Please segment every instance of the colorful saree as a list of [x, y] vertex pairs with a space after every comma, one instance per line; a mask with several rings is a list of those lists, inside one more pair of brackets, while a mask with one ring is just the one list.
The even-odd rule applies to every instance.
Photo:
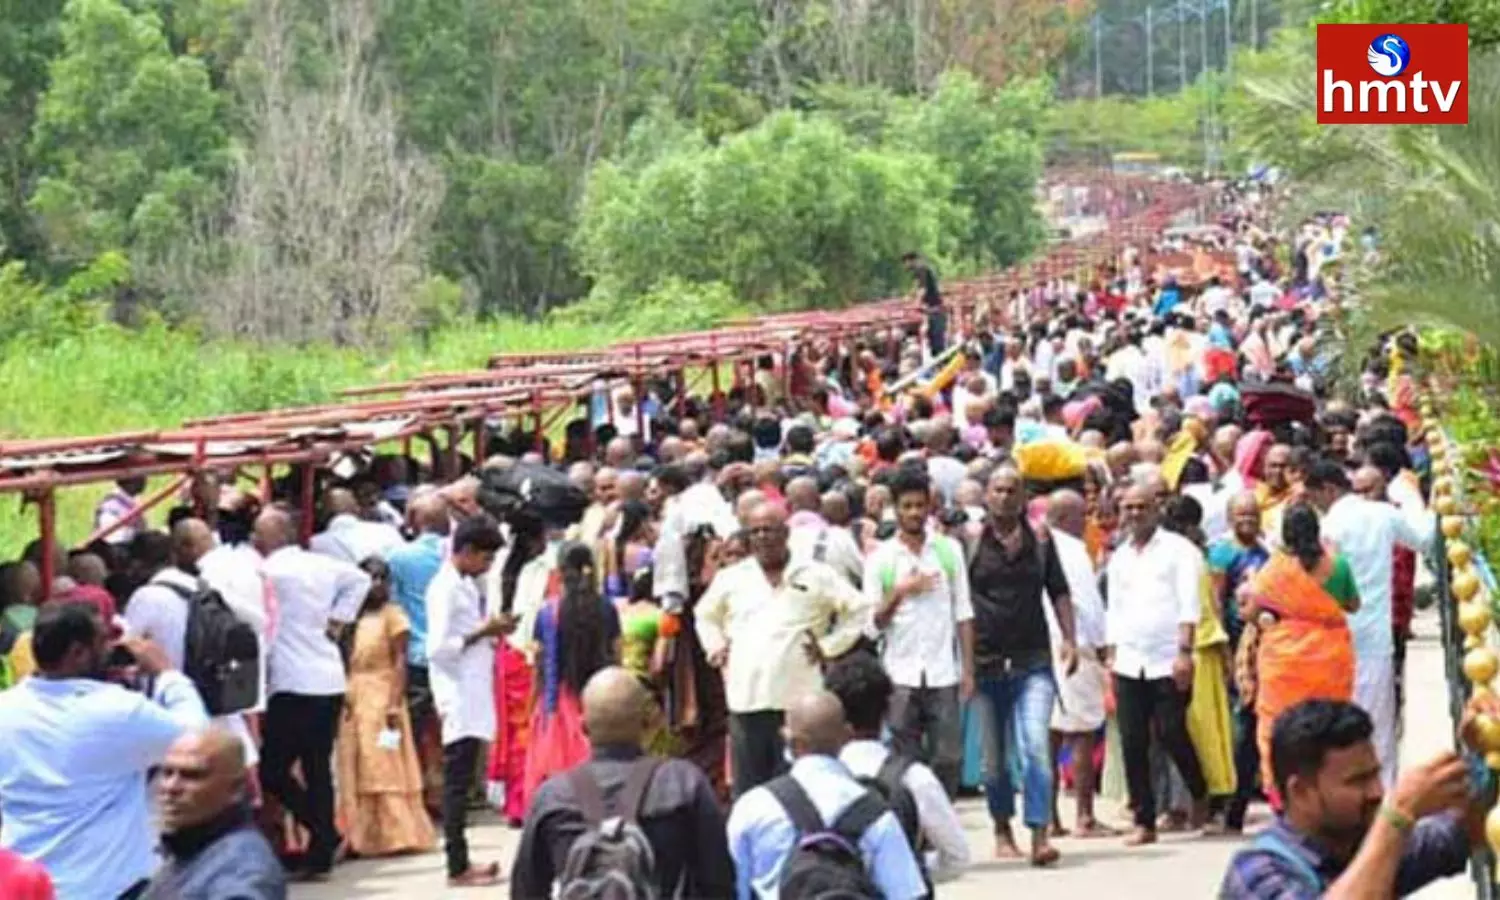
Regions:
[[1229, 637], [1217, 614], [1212, 598], [1212, 583], [1206, 573], [1203, 579], [1200, 620], [1195, 632], [1194, 669], [1192, 692], [1187, 714], [1187, 729], [1199, 759], [1209, 794], [1216, 797], [1232, 795], [1237, 787], [1233, 756], [1233, 729], [1229, 703], [1228, 674]]
[[487, 774], [491, 802], [508, 822], [520, 822], [524, 817], [528, 799], [524, 787], [525, 766], [532, 713], [534, 674], [525, 654], [507, 641], [500, 641], [495, 657], [494, 700], [498, 726], [495, 742], [491, 745]]
[[1310, 699], [1349, 701], [1353, 697], [1355, 666], [1354, 646], [1345, 613], [1324, 583], [1334, 570], [1334, 554], [1326, 553], [1316, 573], [1309, 573], [1296, 558], [1278, 551], [1256, 575], [1250, 585], [1260, 609], [1275, 616], [1273, 622], [1261, 621], [1256, 666], [1257, 686], [1255, 702], [1264, 785], [1275, 784], [1270, 771], [1270, 736], [1277, 717], [1288, 708]]

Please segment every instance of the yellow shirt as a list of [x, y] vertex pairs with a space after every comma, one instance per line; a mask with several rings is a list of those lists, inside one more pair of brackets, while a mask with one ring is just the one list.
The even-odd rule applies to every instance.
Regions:
[[810, 560], [789, 562], [778, 587], [772, 587], [758, 561], [753, 556], [719, 571], [695, 608], [696, 632], [708, 656], [729, 647], [724, 679], [728, 710], [737, 713], [784, 710], [791, 700], [822, 687], [822, 673], [805, 653], [806, 634], [813, 633], [824, 658], [836, 657], [850, 650], [871, 620], [872, 612], [861, 592], [831, 566]]
[[12, 669], [13, 682], [17, 683], [34, 673], [36, 666], [32, 648], [32, 632], [28, 630], [17, 637], [16, 641], [8, 658]]

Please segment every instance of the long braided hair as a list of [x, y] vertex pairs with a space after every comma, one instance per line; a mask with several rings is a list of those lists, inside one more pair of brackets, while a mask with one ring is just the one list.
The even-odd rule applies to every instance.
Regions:
[[559, 674], [562, 683], [576, 694], [581, 693], [591, 676], [612, 662], [604, 625], [605, 610], [598, 588], [594, 554], [586, 544], [573, 541], [564, 544], [558, 552], [558, 563], [562, 584], [562, 595], [558, 611]]

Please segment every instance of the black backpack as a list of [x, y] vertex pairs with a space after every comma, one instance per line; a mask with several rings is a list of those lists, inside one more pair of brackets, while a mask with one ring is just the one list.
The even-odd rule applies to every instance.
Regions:
[[259, 641], [253, 628], [238, 617], [219, 592], [200, 580], [194, 590], [166, 580], [157, 582], [182, 597], [189, 606], [183, 656], [183, 672], [195, 685], [210, 716], [221, 716], [252, 709], [259, 700], [261, 667]]
[[882, 896], [866, 867], [859, 845], [863, 835], [889, 808], [876, 793], [868, 791], [844, 811], [831, 826], [827, 825], [801, 786], [789, 774], [772, 779], [766, 786], [789, 817], [796, 833], [796, 841], [781, 871], [779, 893], [781, 900], [879, 900]]
[[587, 829], [574, 840], [567, 853], [558, 880], [558, 900], [655, 900], [658, 896], [654, 852], [638, 821], [650, 782], [662, 760], [648, 756], [637, 760], [630, 769], [614, 816], [607, 813], [601, 789], [586, 763], [565, 774], [584, 816]]
[[903, 781], [906, 773], [916, 760], [889, 751], [876, 776], [859, 778], [861, 783], [879, 795], [887, 804], [901, 826], [928, 888], [928, 896], [932, 896], [932, 887], [925, 859], [926, 842], [921, 827], [918, 807], [915, 798]]

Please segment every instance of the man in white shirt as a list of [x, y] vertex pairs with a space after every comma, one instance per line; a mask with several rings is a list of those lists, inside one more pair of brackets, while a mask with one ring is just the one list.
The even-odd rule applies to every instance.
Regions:
[[1107, 569], [1106, 641], [1116, 689], [1117, 714], [1131, 804], [1134, 811], [1136, 829], [1127, 842], [1130, 847], [1156, 842], [1156, 804], [1150, 761], [1153, 728], [1172, 759], [1194, 801], [1193, 825], [1200, 828], [1207, 815], [1207, 790], [1199, 761], [1186, 729], [1186, 711], [1193, 674], [1194, 635], [1200, 612], [1200, 591], [1204, 566], [1202, 554], [1189, 540], [1159, 527], [1161, 498], [1166, 489], [1158, 476], [1129, 485], [1120, 501], [1121, 527], [1127, 537], [1110, 558]]
[[[963, 825], [946, 789], [930, 767], [913, 758], [890, 750], [880, 739], [895, 686], [880, 661], [868, 654], [854, 653], [830, 667], [825, 676], [828, 690], [839, 698], [854, 737], [841, 751], [838, 758], [861, 782], [874, 783], [896, 814], [926, 874], [933, 883], [957, 879], [970, 864], [971, 857]], [[903, 820], [901, 791], [910, 798], [916, 817], [915, 823]]]
[[[252, 606], [264, 609], [259, 593], [247, 596], [241, 582], [225, 580], [226, 568], [222, 565], [205, 570], [201, 563], [217, 552], [214, 533], [203, 520], [188, 518], [179, 521], [173, 528], [170, 538], [155, 532], [146, 532], [132, 546], [168, 541], [172, 565], [159, 567], [148, 582], [132, 594], [124, 615], [128, 633], [151, 640], [163, 650], [174, 669], [184, 670], [190, 605], [199, 588], [199, 579], [222, 596], [238, 617], [241, 608]], [[245, 750], [245, 765], [253, 767], [258, 761], [258, 751], [242, 715], [232, 714], [220, 717], [216, 721], [239, 739]], [[263, 614], [257, 624], [253, 616], [244, 618], [259, 634], [265, 625]], [[252, 569], [250, 574], [259, 589], [259, 579]], [[265, 647], [261, 646], [263, 679]]]
[[[1049, 495], [1047, 518], [1050, 535], [1067, 581], [1074, 615], [1077, 667], [1073, 674], [1058, 671], [1058, 706], [1053, 715], [1052, 727], [1071, 748], [1076, 799], [1075, 835], [1082, 837], [1109, 835], [1114, 832], [1097, 821], [1093, 806], [1095, 775], [1093, 763], [1097, 734], [1106, 717], [1105, 702], [1108, 674], [1101, 660], [1106, 644], [1104, 608], [1094, 568], [1082, 537], [1085, 526], [1086, 505], [1083, 496], [1066, 488]], [[1060, 656], [1061, 633], [1053, 626], [1054, 660]], [[1054, 820], [1058, 782], [1054, 780]]]
[[950, 795], [957, 791], [962, 752], [961, 704], [974, 694], [973, 619], [964, 549], [958, 542], [927, 527], [932, 507], [932, 488], [922, 469], [903, 465], [892, 483], [898, 534], [878, 546], [866, 564], [864, 580], [865, 603], [873, 610], [872, 635], [884, 638], [882, 661], [896, 686], [889, 717], [896, 753], [929, 762]]
[[503, 541], [497, 524], [482, 515], [460, 523], [453, 536], [452, 551], [427, 588], [429, 675], [434, 704], [441, 721], [444, 761], [443, 816], [448, 882], [449, 887], [481, 887], [499, 884], [498, 864], [472, 865], [465, 833], [468, 796], [482, 747], [494, 739], [497, 727], [493, 690], [495, 642], [515, 629], [515, 616], [500, 612], [497, 598], [492, 609], [478, 582], [491, 568]]
[[[296, 525], [287, 513], [275, 507], [263, 511], [254, 524], [252, 543], [265, 559], [263, 571], [278, 601], [279, 624], [271, 649], [261, 768], [264, 789], [311, 832], [311, 838], [304, 865], [307, 877], [322, 877], [330, 873], [341, 838], [335, 825], [331, 757], [346, 685], [344, 665], [330, 627], [354, 622], [372, 583], [369, 576], [354, 565], [323, 555], [309, 552], [296, 545]], [[300, 765], [302, 781], [292, 778], [293, 763]]]
[[793, 558], [788, 545], [787, 515], [781, 506], [764, 501], [747, 515], [751, 556], [718, 572], [695, 608], [695, 630], [710, 665], [722, 670], [728, 709], [734, 797], [739, 796], [778, 775], [785, 767], [782, 736], [783, 712], [792, 699], [822, 688], [821, 661], [840, 656], [853, 647], [868, 621], [868, 611], [861, 593], [828, 564]]
[[[118, 480], [114, 490], [101, 500], [95, 511], [94, 526], [96, 531], [114, 525], [132, 515], [139, 504], [139, 495], [145, 490], [146, 480], [143, 476]], [[120, 526], [104, 538], [106, 543], [118, 547], [128, 545], [141, 531], [141, 520], [137, 519], [134, 524]]]
[[167, 534], [156, 531], [146, 531], [138, 535], [130, 544], [131, 561], [147, 578], [146, 582], [134, 591], [125, 606], [123, 613], [127, 634], [152, 641], [163, 650], [172, 668], [180, 671], [183, 667], [188, 613], [187, 597], [191, 597], [197, 590], [197, 579], [173, 564], [173, 540]]
[[1381, 763], [1382, 779], [1388, 790], [1394, 783], [1398, 768], [1398, 753], [1392, 598], [1394, 549], [1399, 546], [1423, 553], [1435, 536], [1435, 518], [1421, 508], [1403, 509], [1393, 504], [1374, 502], [1354, 494], [1344, 466], [1331, 459], [1318, 459], [1310, 466], [1304, 482], [1305, 495], [1323, 514], [1322, 537], [1336, 546], [1347, 559], [1355, 575], [1361, 607], [1348, 616], [1356, 657], [1354, 702], [1363, 708], [1375, 723], [1373, 741]]
[[326, 492], [325, 509], [331, 517], [324, 531], [311, 537], [310, 547], [312, 551], [358, 566], [370, 557], [384, 558], [387, 554], [403, 545], [404, 541], [398, 529], [386, 523], [369, 521], [359, 518], [359, 507], [355, 495], [349, 490], [336, 488]]
[[666, 611], [677, 611], [688, 601], [693, 579], [688, 569], [687, 544], [694, 532], [702, 526], [711, 527], [718, 538], [725, 539], [739, 530], [734, 511], [712, 480], [706, 457], [700, 453], [693, 453], [681, 464], [661, 467], [654, 479], [666, 494], [662, 509], [662, 523], [653, 555], [654, 593]]
[[787, 484], [785, 495], [792, 513], [788, 520], [790, 532], [789, 543], [794, 557], [830, 564], [854, 584], [858, 585], [863, 575], [864, 559], [849, 528], [833, 526], [822, 516], [823, 499], [818, 490], [817, 482], [809, 477], [797, 477]]

